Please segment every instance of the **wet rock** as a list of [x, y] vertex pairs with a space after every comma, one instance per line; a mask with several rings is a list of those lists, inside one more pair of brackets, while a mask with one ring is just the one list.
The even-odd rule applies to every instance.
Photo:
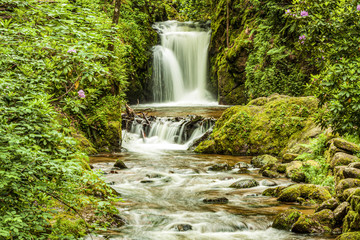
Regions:
[[284, 230], [291, 230], [292, 227], [294, 223], [298, 221], [298, 220], [302, 214], [300, 211], [293, 209], [289, 209], [276, 215], [275, 219], [272, 225], [272, 227], [277, 229]]
[[319, 212], [313, 214], [300, 216], [299, 218], [294, 224], [291, 230], [292, 231], [298, 233], [331, 233], [335, 223], [333, 211], [326, 209]]
[[335, 181], [338, 182], [343, 179], [345, 178], [343, 173], [345, 168], [348, 168], [345, 166], [336, 166], [334, 169], [334, 171]]
[[282, 190], [279, 196], [278, 200], [284, 202], [300, 202], [304, 200], [311, 200], [319, 203], [327, 200], [331, 198], [331, 195], [328, 190], [324, 187], [319, 186], [311, 184], [296, 184]]
[[230, 185], [231, 188], [250, 188], [258, 186], [259, 184], [256, 180], [252, 179], [243, 179], [241, 180], [240, 180]]
[[360, 187], [360, 181], [359, 179], [355, 179], [349, 178], [348, 179], [344, 179], [339, 182], [336, 186], [336, 190], [337, 196], [341, 198], [344, 191], [345, 190], [349, 188]]
[[287, 153], [283, 155], [283, 163], [288, 163], [294, 161], [299, 155], [300, 154]]
[[269, 170], [266, 170], [262, 172], [262, 176], [270, 178], [277, 178], [281, 176], [277, 173], [277, 172]]
[[155, 181], [151, 180], [141, 180], [140, 183], [145, 183], [143, 184], [148, 183], [152, 183]]
[[302, 171], [302, 169], [303, 163], [299, 161], [293, 161], [287, 165], [286, 172], [286, 176], [295, 182], [305, 182], [305, 175]]
[[343, 169], [343, 174], [344, 178], [355, 178], [359, 179], [360, 177], [360, 169], [349, 167], [347, 167]]
[[162, 178], [163, 176], [163, 175], [155, 173], [149, 173], [151, 174], [146, 174], [146, 177], [151, 178]]
[[350, 232], [344, 233], [337, 237], [336, 240], [360, 240], [360, 231], [356, 231], [358, 232]]
[[120, 216], [116, 214], [114, 214], [113, 216], [112, 214], [112, 219], [111, 226], [117, 228], [121, 227], [126, 224], [126, 220]]
[[251, 163], [254, 167], [259, 168], [260, 168], [268, 164], [274, 164], [279, 163], [278, 159], [270, 155], [260, 155], [262, 156], [257, 156], [253, 158], [252, 157]]
[[323, 211], [321, 210], [327, 209], [332, 210], [332, 211], [336, 209], [339, 205], [339, 201], [336, 199], [334, 198], [330, 198], [332, 199], [329, 199], [323, 202], [315, 211], [316, 212]]
[[206, 204], [226, 204], [230, 201], [227, 198], [223, 197], [219, 198], [215, 198], [211, 199], [209, 198], [203, 199], [203, 202]]
[[342, 225], [344, 217], [346, 216], [349, 210], [350, 204], [347, 202], [343, 202], [335, 209], [333, 213], [334, 213], [334, 218], [338, 226]]
[[118, 171], [111, 169], [109, 173], [112, 174], [118, 174]]
[[360, 152], [360, 146], [356, 144], [352, 143], [340, 138], [335, 138], [331, 140], [334, 144], [337, 147], [344, 150], [348, 151], [352, 153], [355, 153]]
[[94, 166], [90, 164], [89, 165], [90, 169], [94, 169]]
[[124, 162], [119, 159], [115, 162], [114, 167], [121, 169], [127, 169], [128, 168], [125, 164]]
[[211, 166], [207, 169], [210, 171], [228, 171], [232, 169], [232, 168], [229, 164], [225, 163], [219, 163], [221, 164], [216, 164], [212, 166]]
[[359, 161], [359, 158], [355, 156], [342, 152], [336, 152], [331, 161], [330, 166], [332, 168], [337, 167], [335, 166], [347, 165], [351, 163]]
[[250, 165], [244, 162], [239, 162], [235, 164], [235, 168], [240, 168], [238, 169], [247, 168], [252, 167]]
[[273, 186], [277, 186], [277, 183], [273, 181], [265, 179], [262, 181], [261, 180], [261, 185], [264, 186], [270, 186], [268, 187]]
[[342, 200], [345, 201], [350, 201], [350, 198], [353, 196], [360, 196], [360, 187], [356, 187], [354, 188], [349, 188], [344, 191], [341, 197]]
[[115, 183], [116, 182], [112, 181], [108, 183], [110, 186], [115, 185]]
[[262, 195], [267, 196], [277, 197], [281, 194], [282, 190], [283, 190], [287, 187], [283, 186], [278, 186], [280, 187], [270, 188], [269, 188], [264, 191], [263, 191]]
[[320, 164], [316, 161], [314, 160], [309, 160], [307, 161], [306, 161], [302, 164], [305, 166], [307, 166], [315, 168], [320, 168]]
[[176, 224], [178, 225], [174, 225], [173, 228], [174, 229], [178, 231], [185, 232], [183, 231], [188, 231], [192, 230], [192, 226], [189, 224]]
[[251, 172], [246, 168], [241, 168], [235, 173], [242, 174], [247, 174]]
[[360, 162], [352, 162], [354, 163], [350, 163], [348, 166], [348, 167], [353, 168], [360, 169]]

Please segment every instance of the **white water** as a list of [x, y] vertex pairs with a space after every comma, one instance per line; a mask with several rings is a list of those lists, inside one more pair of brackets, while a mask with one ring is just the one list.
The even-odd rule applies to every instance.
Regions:
[[197, 105], [214, 105], [215, 100], [206, 89], [208, 74], [208, 50], [211, 33], [210, 29], [201, 28], [199, 24], [189, 22], [187, 23], [182, 23], [174, 21], [155, 23], [154, 28], [158, 30], [161, 40], [161, 45], [154, 47], [153, 72], [153, 84], [152, 88], [154, 101], [158, 103], [170, 103], [180, 105], [186, 104]]

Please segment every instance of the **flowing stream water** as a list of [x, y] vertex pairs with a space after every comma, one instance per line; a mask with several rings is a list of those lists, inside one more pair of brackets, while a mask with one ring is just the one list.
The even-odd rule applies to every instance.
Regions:
[[[123, 121], [123, 140], [122, 145], [125, 150], [120, 153], [108, 154], [91, 157], [91, 163], [95, 171], [101, 171], [106, 182], [119, 193], [124, 201], [119, 202], [117, 206], [126, 223], [123, 227], [102, 233], [92, 239], [171, 240], [201, 240], [266, 239], [330, 239], [323, 236], [300, 235], [270, 228], [275, 214], [289, 208], [296, 208], [306, 213], [312, 213], [314, 209], [294, 204], [279, 203], [275, 198], [262, 196], [261, 193], [266, 189], [269, 181], [258, 174], [258, 170], [249, 166], [248, 171], [239, 171], [239, 164], [249, 164], [252, 157], [196, 154], [189, 149], [195, 141], [212, 128], [215, 119], [220, 117], [226, 106], [217, 106], [206, 89], [207, 67], [207, 50], [210, 38], [210, 30], [200, 24], [190, 23], [167, 22], [154, 25], [161, 37], [161, 45], [154, 48], [154, 81], [153, 85], [154, 99], [162, 104], [135, 106], [135, 111], [146, 112], [147, 118], [136, 117], [130, 121]], [[240, 179], [255, 179], [260, 186], [246, 189], [234, 189], [229, 186]], [[237, 167], [224, 171], [212, 171], [208, 168], [219, 163], [225, 163]], [[118, 158], [127, 165], [127, 169], [113, 169], [113, 165]], [[291, 183], [288, 179], [274, 179], [276, 185], [287, 185]], [[226, 198], [228, 202], [224, 201], [216, 203], [203, 200], [216, 198]]]

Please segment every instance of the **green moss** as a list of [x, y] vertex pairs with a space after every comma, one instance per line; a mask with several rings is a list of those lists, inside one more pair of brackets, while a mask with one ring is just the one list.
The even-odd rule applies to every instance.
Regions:
[[336, 240], [360, 240], [360, 232], [347, 232], [349, 233], [344, 233], [337, 237]]
[[195, 152], [229, 154], [269, 154], [278, 155], [286, 146], [291, 136], [302, 131], [305, 126], [305, 122], [311, 120], [311, 113], [315, 112], [317, 107], [317, 100], [311, 97], [296, 98], [278, 95], [273, 95], [267, 99], [267, 103], [263, 106], [256, 106], [250, 105], [233, 107], [226, 111], [217, 122], [210, 139], [202, 143], [196, 148]]
[[79, 217], [77, 218], [71, 215], [63, 214], [61, 214], [56, 216], [53, 220], [55, 221], [52, 225], [52, 232], [50, 236], [49, 235], [49, 239], [55, 239], [53, 240], [62, 239], [77, 239], [86, 235], [86, 225], [84, 221]]
[[358, 213], [354, 211], [350, 210], [344, 219], [343, 228], [343, 232], [358, 231], [360, 230], [360, 218], [359, 213]]
[[323, 187], [314, 185], [312, 184], [296, 184], [291, 186], [284, 189], [279, 196], [278, 200], [280, 201], [287, 202], [296, 202], [300, 200], [298, 199], [311, 200], [320, 203], [331, 198], [331, 195], [327, 189]]
[[291, 230], [292, 226], [299, 218], [302, 214], [300, 211], [294, 209], [290, 209], [280, 213], [276, 216], [274, 221], [272, 225], [273, 228], [284, 230]]

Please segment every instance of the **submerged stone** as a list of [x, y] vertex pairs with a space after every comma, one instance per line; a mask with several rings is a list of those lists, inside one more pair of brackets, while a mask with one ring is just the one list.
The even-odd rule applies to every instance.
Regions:
[[128, 168], [122, 160], [118, 159], [118, 161], [117, 159], [114, 165], [114, 167], [121, 169], [127, 169]]
[[289, 209], [276, 215], [275, 219], [272, 225], [272, 227], [277, 229], [284, 230], [291, 230], [292, 227], [294, 223], [298, 221], [299, 217], [303, 214], [299, 211], [294, 209]]
[[176, 224], [178, 225], [174, 225], [173, 228], [174, 229], [178, 231], [185, 232], [183, 231], [188, 231], [192, 230], [192, 225], [188, 224]]
[[231, 188], [250, 188], [258, 186], [259, 184], [256, 180], [252, 179], [243, 179], [241, 180], [240, 180], [230, 185]]
[[210, 199], [210, 198], [203, 199], [203, 202], [206, 204], [226, 204], [230, 201], [227, 198], [223, 197], [219, 198], [214, 198]]
[[207, 169], [210, 171], [228, 171], [232, 169], [232, 168], [229, 164], [225, 163], [219, 163], [221, 164], [216, 164], [212, 166], [211, 166]]

